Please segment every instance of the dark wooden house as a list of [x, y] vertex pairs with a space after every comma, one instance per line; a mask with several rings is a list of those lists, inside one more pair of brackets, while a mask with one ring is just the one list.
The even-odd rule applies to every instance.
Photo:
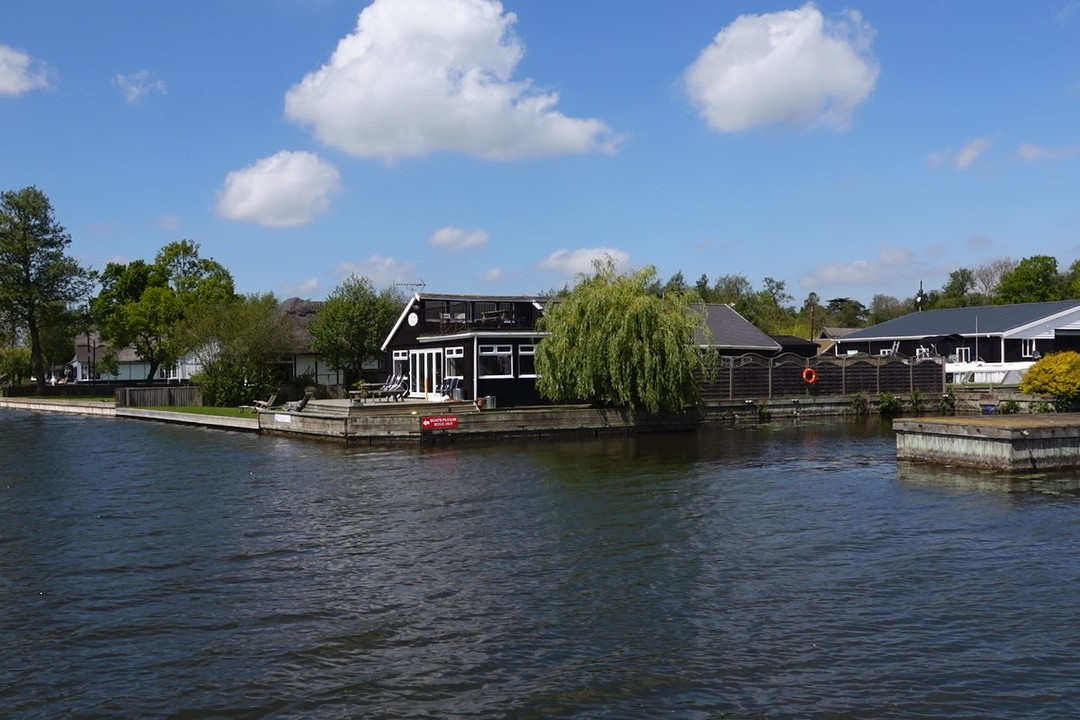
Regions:
[[549, 299], [543, 297], [416, 294], [409, 301], [382, 346], [392, 364], [392, 373], [408, 375], [409, 397], [433, 397], [445, 378], [455, 378], [462, 400], [494, 397], [498, 406], [518, 406], [544, 403], [536, 388], [535, 349], [542, 336], [537, 330], [537, 324]]
[[1031, 361], [1050, 352], [1066, 350], [1080, 350], [1080, 299], [1050, 302], [956, 308], [914, 312], [837, 338], [834, 350], [837, 355], [864, 353], [876, 356], [901, 355], [914, 357], [941, 356], [952, 362], [963, 363], [980, 361], [994, 363]]

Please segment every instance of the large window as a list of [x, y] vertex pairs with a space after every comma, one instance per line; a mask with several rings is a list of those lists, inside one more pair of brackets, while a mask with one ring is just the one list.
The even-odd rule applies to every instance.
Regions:
[[1037, 354], [1036, 340], [1032, 338], [1033, 339], [1021, 339], [1021, 353], [1023, 358], [1034, 358]]
[[479, 377], [513, 377], [513, 354], [511, 345], [479, 345]]
[[465, 370], [464, 347], [452, 347], [445, 350], [445, 377], [456, 377], [463, 378], [465, 375]]
[[536, 377], [535, 360], [535, 345], [520, 345], [518, 348], [518, 363], [519, 377]]

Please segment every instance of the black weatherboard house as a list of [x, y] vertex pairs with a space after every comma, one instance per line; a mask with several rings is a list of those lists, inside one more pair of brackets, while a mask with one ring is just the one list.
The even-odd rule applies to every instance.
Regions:
[[[546, 334], [537, 330], [537, 324], [548, 304], [558, 300], [543, 297], [416, 294], [409, 301], [382, 346], [392, 364], [392, 373], [408, 375], [408, 396], [416, 398], [438, 399], [445, 380], [454, 378], [462, 400], [494, 397], [499, 408], [547, 404], [536, 389], [535, 349]], [[705, 330], [699, 331], [693, 342], [703, 350], [725, 356], [749, 353], [776, 354], [782, 347], [727, 305], [692, 305], [694, 311], [705, 316]]]
[[848, 334], [836, 340], [835, 351], [837, 355], [860, 353], [881, 356], [896, 354], [916, 357], [938, 355], [959, 363], [982, 361], [995, 363], [1032, 361], [1047, 353], [1065, 350], [1080, 350], [1080, 300], [942, 309], [916, 312]]
[[534, 354], [542, 333], [537, 332], [537, 324], [549, 299], [544, 297], [415, 294], [409, 301], [382, 346], [392, 363], [392, 373], [408, 375], [408, 396], [418, 398], [434, 398], [445, 379], [454, 378], [463, 400], [494, 397], [499, 406], [520, 406], [544, 403], [536, 388]]

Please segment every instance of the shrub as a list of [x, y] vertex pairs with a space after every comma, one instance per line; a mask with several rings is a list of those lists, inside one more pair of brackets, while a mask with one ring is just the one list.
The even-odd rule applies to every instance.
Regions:
[[858, 416], [864, 416], [868, 414], [869, 406], [868, 399], [866, 393], [862, 391], [858, 391], [851, 399], [851, 408], [853, 413]]
[[925, 406], [922, 392], [917, 388], [912, 391], [910, 398], [911, 409], [913, 413], [920, 414], [925, 410]]
[[903, 401], [897, 396], [888, 392], [883, 392], [879, 394], [878, 401], [879, 411], [881, 415], [895, 415], [900, 414], [903, 410]]
[[1054, 404], [1049, 402], [1040, 400], [1029, 403], [1029, 411], [1032, 413], [1050, 413], [1055, 411], [1055, 407]]
[[1009, 414], [1017, 414], [1019, 411], [1019, 404], [1012, 398], [1001, 401], [997, 408], [997, 412], [1004, 415]]
[[943, 415], [954, 415], [956, 411], [956, 399], [951, 387], [947, 392], [942, 395], [938, 405], [939, 413]]
[[1021, 392], [1032, 394], [1051, 395], [1056, 399], [1055, 405], [1059, 408], [1068, 406], [1075, 400], [1080, 399], [1080, 353], [1072, 351], [1051, 353], [1039, 360], [1028, 369], [1020, 385]]

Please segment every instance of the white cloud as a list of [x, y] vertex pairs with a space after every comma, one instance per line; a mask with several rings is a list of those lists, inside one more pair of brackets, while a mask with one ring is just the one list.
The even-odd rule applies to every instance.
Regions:
[[799, 9], [759, 15], [743, 15], [721, 30], [683, 75], [689, 98], [713, 129], [730, 133], [768, 124], [783, 123], [799, 126], [825, 125], [845, 130], [855, 109], [870, 97], [881, 69], [870, 52], [874, 31], [856, 11], [848, 11], [834, 20], [826, 20], [816, 5], [807, 4]]
[[1052, 11], [1056, 20], [1060, 25], [1065, 26], [1069, 24], [1074, 16], [1080, 9], [1080, 0], [1070, 0], [1061, 7], [1057, 8]]
[[975, 163], [991, 146], [990, 138], [983, 137], [972, 140], [963, 146], [960, 150], [955, 152], [950, 149], [933, 152], [928, 157], [928, 163], [934, 167], [947, 165], [956, 170], [966, 170], [971, 168]]
[[164, 81], [151, 79], [150, 71], [142, 70], [129, 75], [119, 74], [114, 77], [113, 82], [121, 91], [126, 101], [130, 104], [138, 103], [152, 92], [166, 93], [167, 87]]
[[275, 227], [297, 226], [310, 222], [314, 217], [328, 209], [330, 193], [340, 190], [340, 177], [337, 169], [313, 153], [305, 152], [281, 151], [241, 170], [228, 173], [219, 195], [217, 212], [224, 217], [235, 220], [244, 220]]
[[535, 91], [530, 80], [512, 80], [513, 71], [525, 53], [512, 29], [518, 18], [495, 0], [375, 0], [359, 14], [357, 29], [340, 41], [329, 62], [291, 88], [285, 96], [285, 115], [295, 122], [311, 126], [321, 142], [360, 157], [399, 158], [449, 150], [497, 160], [614, 149], [609, 127], [598, 119], [572, 119], [555, 110], [559, 95]]
[[572, 250], [561, 250], [554, 252], [539, 264], [541, 268], [553, 270], [569, 275], [590, 274], [594, 271], [594, 261], [603, 261], [609, 257], [614, 263], [616, 268], [621, 271], [626, 269], [629, 265], [630, 256], [625, 252], [614, 248], [603, 247]]
[[806, 289], [813, 289], [826, 285], [871, 286], [905, 277], [909, 270], [914, 269], [914, 257], [911, 251], [899, 248], [884, 247], [880, 250], [877, 259], [871, 261], [865, 260], [858, 260], [846, 263], [839, 262], [827, 264], [800, 279], [800, 285]]
[[376, 288], [390, 287], [396, 283], [413, 283], [423, 281], [415, 275], [414, 266], [410, 263], [388, 257], [373, 255], [365, 260], [343, 262], [335, 270], [335, 274], [344, 279], [350, 276], [368, 277]]
[[310, 297], [314, 291], [321, 287], [318, 278], [312, 277], [295, 284], [285, 284], [281, 286], [284, 291], [284, 295], [288, 297], [299, 297], [303, 298]]
[[489, 282], [493, 282], [499, 280], [503, 276], [503, 272], [499, 267], [490, 269], [482, 275], [482, 280]]
[[450, 226], [439, 228], [428, 240], [430, 245], [451, 250], [458, 250], [471, 247], [482, 246], [488, 242], [489, 237], [487, 232], [480, 230], [468, 231], [464, 229]]
[[166, 230], [173, 231], [180, 230], [181, 222], [180, 218], [174, 215], [167, 214], [158, 217], [157, 222], [158, 227]]
[[1033, 162], [1066, 158], [1080, 154], [1080, 145], [1075, 145], [1059, 147], [1048, 147], [1040, 146], [1028, 143], [1022, 143], [1018, 148], [1017, 153], [1017, 157], [1021, 160], [1028, 162]]
[[16, 95], [36, 89], [50, 87], [49, 70], [43, 63], [33, 60], [30, 55], [14, 49], [0, 43], [0, 95]]

